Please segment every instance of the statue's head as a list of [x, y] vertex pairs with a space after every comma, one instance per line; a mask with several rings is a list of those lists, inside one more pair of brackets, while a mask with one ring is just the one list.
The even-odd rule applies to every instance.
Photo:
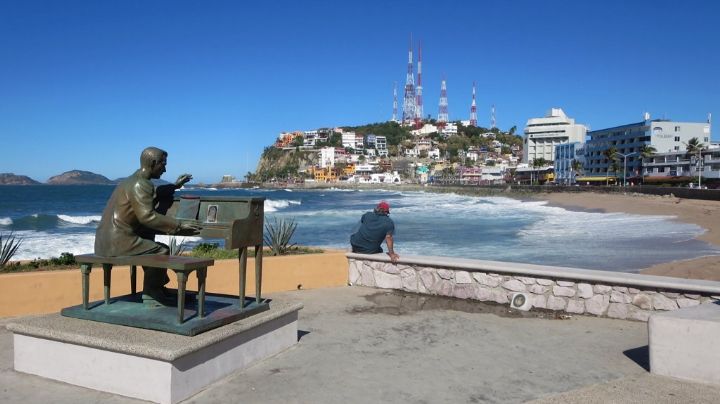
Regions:
[[154, 147], [148, 147], [142, 151], [140, 159], [141, 165], [141, 169], [149, 174], [151, 179], [159, 179], [162, 174], [166, 171], [167, 157], [167, 152], [161, 149]]

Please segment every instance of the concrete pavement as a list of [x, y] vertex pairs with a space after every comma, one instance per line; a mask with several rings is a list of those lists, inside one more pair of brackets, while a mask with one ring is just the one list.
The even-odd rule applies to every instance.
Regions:
[[[539, 402], [711, 402], [720, 396], [720, 386], [703, 385], [650, 375], [647, 371], [647, 325], [643, 323], [581, 316], [558, 320], [553, 314], [508, 312], [508, 307], [439, 297], [425, 297], [358, 287], [344, 287], [272, 294], [271, 298], [299, 300], [306, 306], [300, 313], [300, 342], [295, 347], [218, 382], [186, 401], [194, 403], [221, 403], [240, 401], [252, 403], [349, 403], [394, 402], [429, 403], [523, 402], [535, 400]], [[134, 403], [139, 401], [21, 374], [12, 370], [12, 337], [3, 327], [0, 337], [0, 402], [20, 403], [33, 402], [75, 403], [79, 402]]]

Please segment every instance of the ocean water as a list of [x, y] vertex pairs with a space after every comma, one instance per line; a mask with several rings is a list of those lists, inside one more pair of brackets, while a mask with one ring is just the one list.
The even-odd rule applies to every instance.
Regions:
[[[360, 216], [382, 199], [391, 203], [391, 217], [396, 223], [396, 251], [400, 254], [433, 255], [632, 272], [658, 263], [709, 255], [720, 255], [720, 249], [694, 238], [705, 231], [697, 225], [678, 222], [672, 217], [572, 211], [535, 201], [529, 202], [499, 197], [476, 197], [437, 193], [372, 190], [265, 190], [261, 189], [237, 190], [190, 189], [177, 192], [223, 196], [265, 196], [266, 218], [294, 218], [298, 225], [293, 240], [296, 244], [344, 249], [349, 247], [349, 237], [358, 226]], [[114, 186], [2, 186], [0, 190], [0, 233], [12, 232], [24, 240], [16, 259], [59, 256], [63, 251], [78, 254], [92, 252], [95, 228]], [[187, 243], [193, 244], [202, 240], [187, 237]], [[167, 237], [159, 236], [158, 241], [167, 241]]]

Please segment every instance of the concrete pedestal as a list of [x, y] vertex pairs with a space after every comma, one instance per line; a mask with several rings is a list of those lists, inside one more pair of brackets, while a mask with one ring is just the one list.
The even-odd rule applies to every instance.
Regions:
[[253, 363], [283, 351], [297, 342], [297, 317], [302, 305], [273, 301], [269, 310], [193, 337], [63, 317], [58, 314], [22, 319], [6, 327], [14, 333], [14, 364], [15, 370], [98, 390], [161, 403], [176, 403], [200, 391], [210, 384]]
[[718, 349], [718, 338], [720, 338], [720, 305], [712, 303], [651, 315], [648, 324], [650, 367], [651, 373], [699, 382], [720, 384], [720, 349]]

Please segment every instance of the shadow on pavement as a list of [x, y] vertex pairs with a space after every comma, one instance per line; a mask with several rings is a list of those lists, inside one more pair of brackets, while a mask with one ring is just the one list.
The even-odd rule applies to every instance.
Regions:
[[648, 372], [650, 371], [649, 360], [649, 347], [650, 346], [646, 345], [641, 347], [630, 349], [623, 352], [625, 356], [633, 361]]

